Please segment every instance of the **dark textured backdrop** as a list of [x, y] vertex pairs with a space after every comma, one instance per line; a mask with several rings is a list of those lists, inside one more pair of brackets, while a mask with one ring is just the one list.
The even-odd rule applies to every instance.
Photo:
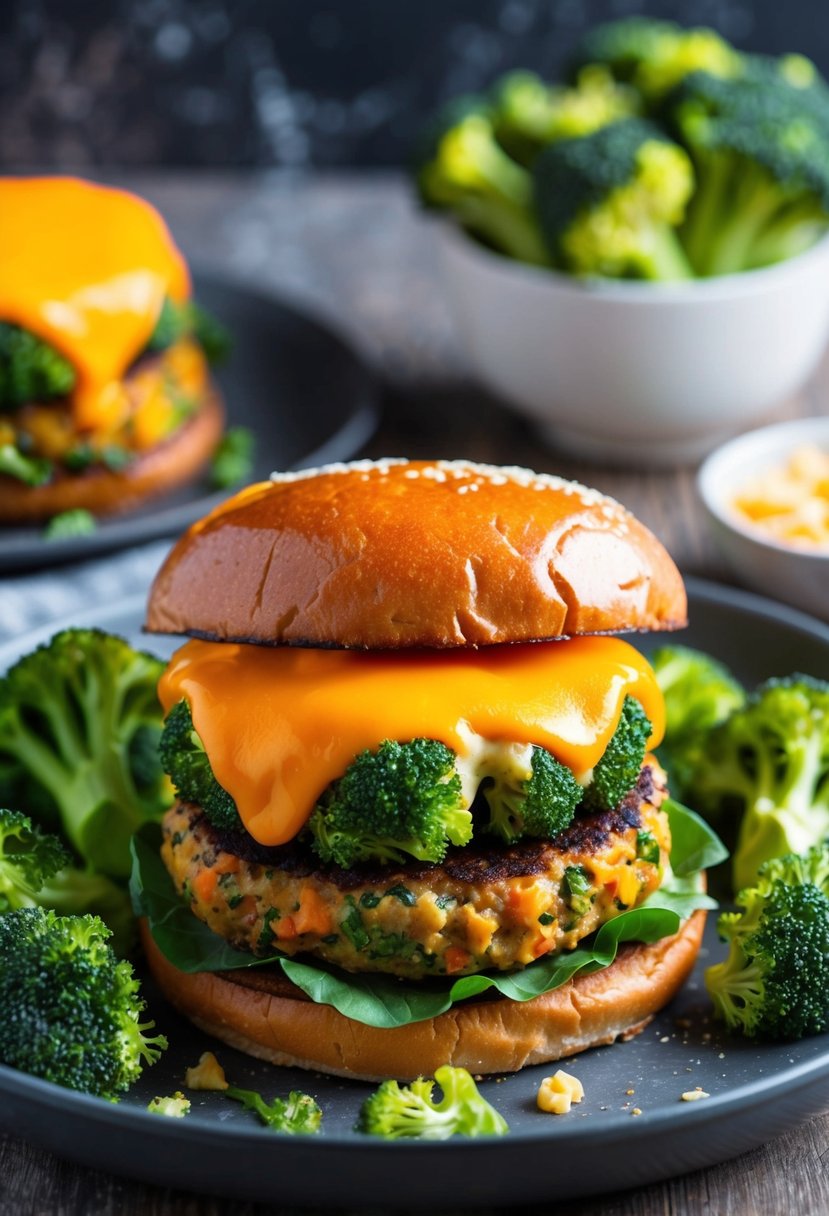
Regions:
[[829, 5], [823, 0], [579, 0], [0, 0], [0, 166], [44, 165], [73, 167], [150, 163], [187, 166], [393, 164], [404, 160], [421, 115], [442, 98], [483, 85], [509, 66], [526, 65], [554, 72], [582, 29], [599, 20], [641, 10], [714, 26], [739, 44], [766, 51], [800, 50], [812, 55], [824, 70], [829, 69]]

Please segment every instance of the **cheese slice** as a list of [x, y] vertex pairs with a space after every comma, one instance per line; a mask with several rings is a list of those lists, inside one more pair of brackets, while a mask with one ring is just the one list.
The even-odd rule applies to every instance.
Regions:
[[325, 786], [342, 775], [357, 754], [388, 739], [404, 742], [420, 737], [439, 739], [462, 757], [470, 750], [470, 732], [489, 740], [535, 744], [545, 748], [579, 775], [591, 769], [602, 755], [618, 723], [626, 694], [639, 699], [654, 729], [648, 746], [657, 746], [664, 732], [664, 704], [650, 666], [634, 648], [620, 639], [603, 637], [445, 652], [368, 652], [306, 649], [189, 641], [175, 654], [158, 688], [165, 713], [182, 698], [186, 699], [217, 780], [234, 798], [247, 831], [263, 845], [283, 844], [300, 832]]
[[70, 178], [0, 178], [0, 320], [20, 326], [52, 345], [70, 361], [78, 375], [72, 402], [76, 426], [82, 430], [112, 430], [122, 423], [128, 406], [121, 379], [132, 361], [144, 350], [156, 324], [165, 296], [181, 303], [191, 294], [187, 267], [159, 214], [150, 204], [130, 193]]

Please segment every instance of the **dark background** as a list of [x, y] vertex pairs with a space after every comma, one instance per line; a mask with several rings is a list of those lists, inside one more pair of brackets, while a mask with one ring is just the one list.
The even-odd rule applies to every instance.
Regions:
[[388, 165], [403, 162], [423, 114], [448, 95], [481, 87], [507, 68], [524, 64], [554, 74], [583, 28], [601, 20], [642, 11], [715, 27], [743, 47], [771, 52], [798, 50], [811, 55], [825, 72], [829, 67], [829, 6], [825, 0], [651, 0], [321, 0], [0, 0], [0, 166], [70, 167], [133, 165], [220, 166]]

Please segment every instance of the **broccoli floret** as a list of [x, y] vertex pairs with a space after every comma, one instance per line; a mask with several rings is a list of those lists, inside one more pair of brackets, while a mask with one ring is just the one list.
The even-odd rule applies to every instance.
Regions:
[[693, 188], [693, 171], [687, 153], [655, 127], [640, 119], [629, 119], [609, 125], [585, 137], [561, 141], [544, 148], [534, 164], [535, 197], [540, 226], [554, 259], [566, 270], [579, 275], [658, 280], [685, 279], [692, 273], [675, 231], [682, 219]]
[[159, 745], [159, 755], [162, 766], [169, 775], [177, 794], [182, 800], [195, 803], [202, 808], [213, 825], [224, 830], [241, 830], [243, 826], [234, 799], [216, 780], [202, 742], [194, 728], [190, 706], [184, 699], [172, 707], [165, 721]]
[[19, 812], [0, 808], [0, 914], [23, 907], [42, 906], [63, 915], [95, 914], [105, 922], [113, 935], [112, 945], [119, 957], [127, 954], [135, 940], [134, 918], [128, 893], [104, 876], [72, 867], [70, 854], [56, 836], [42, 832], [28, 817]]
[[577, 74], [587, 64], [601, 64], [609, 70], [617, 80], [628, 83], [638, 90], [650, 106], [655, 106], [663, 96], [693, 71], [706, 71], [718, 77], [729, 77], [740, 74], [744, 57], [715, 31], [709, 28], [685, 28], [673, 22], [643, 17], [631, 17], [597, 26], [582, 39], [573, 57], [571, 70]]
[[51, 461], [44, 458], [27, 456], [14, 444], [10, 442], [0, 444], [0, 474], [12, 477], [26, 485], [35, 487], [42, 485], [49, 481], [54, 471], [54, 467]]
[[53, 541], [90, 535], [97, 530], [97, 522], [94, 515], [88, 510], [83, 508], [74, 508], [58, 514], [52, 517], [44, 529], [43, 536], [46, 541]]
[[395, 1080], [384, 1081], [362, 1106], [357, 1127], [358, 1131], [388, 1139], [411, 1138], [441, 1140], [456, 1135], [471, 1137], [507, 1134], [509, 1130], [506, 1120], [482, 1096], [468, 1071], [446, 1065], [436, 1070], [435, 1079], [444, 1093], [440, 1103], [433, 1100], [434, 1081], [420, 1078], [403, 1087]]
[[212, 457], [210, 468], [210, 483], [213, 489], [229, 489], [247, 480], [252, 472], [255, 441], [254, 433], [248, 427], [231, 427], [224, 434]]
[[455, 754], [441, 742], [420, 738], [407, 743], [384, 740], [376, 751], [366, 750], [356, 757], [343, 776], [326, 789], [308, 823], [314, 849], [323, 861], [333, 861], [345, 869], [360, 861], [405, 862], [410, 856], [422, 861], [439, 862], [444, 858], [448, 845], [465, 845], [472, 836], [472, 815], [464, 803], [460, 778], [455, 769]]
[[825, 843], [801, 855], [791, 854], [763, 864], [754, 884], [737, 895], [738, 912], [721, 915], [718, 926], [721, 937], [730, 944], [728, 959], [708, 969], [704, 978], [716, 1010], [730, 1028], [749, 1036], [794, 1040], [829, 1029], [829, 844]]
[[300, 1091], [291, 1091], [286, 1099], [275, 1098], [268, 1104], [259, 1093], [229, 1085], [224, 1091], [226, 1096], [241, 1103], [244, 1108], [255, 1113], [266, 1126], [275, 1131], [292, 1134], [312, 1134], [319, 1131], [322, 1118], [322, 1110], [312, 1097]]
[[0, 410], [13, 410], [30, 401], [44, 402], [68, 394], [75, 386], [76, 374], [72, 365], [51, 346], [26, 330], [12, 324], [0, 323]]
[[229, 352], [231, 341], [229, 332], [215, 317], [193, 301], [176, 302], [167, 297], [164, 301], [156, 326], [146, 348], [148, 352], [158, 352], [166, 349], [184, 338], [193, 337], [202, 347], [208, 362], [214, 364], [222, 361]]
[[656, 753], [667, 770], [674, 795], [681, 798], [691, 796], [694, 774], [703, 757], [708, 732], [746, 701], [746, 693], [725, 666], [704, 653], [688, 647], [674, 645], [659, 648], [649, 658], [665, 700], [666, 718], [665, 740]]
[[5, 1012], [0, 1028], [0, 1063], [66, 1087], [115, 1101], [141, 1073], [143, 1063], [153, 1063], [167, 1044], [163, 1036], [146, 1037], [153, 1024], [139, 1021], [146, 1004], [139, 995], [139, 986], [128, 961], [118, 961], [107, 941], [110, 933], [96, 916], [62, 917], [41, 908], [22, 908], [0, 917], [0, 1006]]
[[417, 181], [422, 200], [428, 206], [451, 210], [465, 229], [497, 250], [521, 261], [538, 264], [549, 264], [549, 258], [533, 212], [533, 182], [527, 171], [507, 154], [497, 141], [489, 108], [467, 98], [448, 107], [436, 121], [422, 144], [417, 173]]
[[146, 733], [160, 731], [161, 709], [155, 688], [165, 665], [153, 656], [134, 650], [124, 639], [93, 629], [69, 629], [55, 635], [50, 642], [20, 659], [0, 682], [0, 805], [14, 805], [42, 820], [53, 822], [87, 866], [114, 878], [127, 878], [130, 871], [129, 841], [134, 831], [146, 820], [159, 819], [172, 801], [170, 786], [158, 760], [147, 752]]
[[651, 724], [638, 701], [631, 697], [625, 697], [619, 722], [604, 753], [593, 769], [591, 781], [583, 791], [585, 807], [593, 811], [614, 809], [636, 784], [642, 765], [648, 740], [652, 730]]
[[149, 1102], [146, 1109], [150, 1113], [158, 1114], [169, 1117], [181, 1118], [190, 1112], [191, 1102], [179, 1091], [171, 1096], [157, 1096]]
[[606, 125], [637, 113], [640, 106], [638, 95], [631, 89], [616, 82], [605, 67], [591, 64], [580, 72], [574, 87], [551, 86], [531, 71], [515, 71], [502, 78], [495, 87], [493, 101], [493, 124], [498, 141], [513, 158], [529, 167], [538, 153], [546, 144], [562, 139], [586, 135]]
[[666, 104], [672, 128], [693, 159], [697, 185], [680, 235], [695, 272], [702, 276], [729, 274], [773, 264], [807, 249], [829, 229], [829, 109], [823, 84], [806, 89], [792, 83], [784, 70], [751, 60], [741, 77], [721, 80], [705, 73], [691, 75]]
[[711, 817], [740, 824], [733, 859], [734, 890], [753, 885], [761, 863], [787, 853], [801, 852], [821, 841], [829, 832], [829, 683], [798, 674], [768, 681], [759, 687], [744, 704], [710, 732], [693, 777], [693, 792], [697, 806]]
[[485, 828], [510, 843], [524, 836], [549, 838], [564, 830], [572, 820], [584, 791], [569, 770], [544, 749], [533, 746], [530, 761], [530, 770], [513, 765], [508, 771], [487, 778], [481, 787], [490, 812], [490, 819]]
[[57, 837], [43, 833], [22, 813], [0, 808], [0, 914], [22, 907], [31, 907], [39, 903], [38, 893], [45, 884], [70, 863], [70, 856]]

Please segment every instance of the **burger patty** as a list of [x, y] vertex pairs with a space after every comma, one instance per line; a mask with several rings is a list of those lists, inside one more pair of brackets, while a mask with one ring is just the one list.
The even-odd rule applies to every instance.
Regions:
[[613, 811], [577, 817], [566, 830], [551, 840], [525, 840], [512, 845], [477, 844], [451, 849], [441, 864], [375, 865], [346, 870], [320, 864], [308, 847], [298, 840], [276, 848], [262, 847], [246, 833], [220, 833], [194, 804], [178, 803], [164, 817], [162, 857], [180, 893], [188, 897], [193, 913], [234, 946], [257, 953], [311, 954], [351, 971], [385, 972], [408, 978], [522, 968], [548, 952], [571, 949], [605, 922], [642, 901], [657, 887], [671, 847], [667, 816], [660, 808], [666, 794], [664, 772], [648, 756], [636, 786]]

